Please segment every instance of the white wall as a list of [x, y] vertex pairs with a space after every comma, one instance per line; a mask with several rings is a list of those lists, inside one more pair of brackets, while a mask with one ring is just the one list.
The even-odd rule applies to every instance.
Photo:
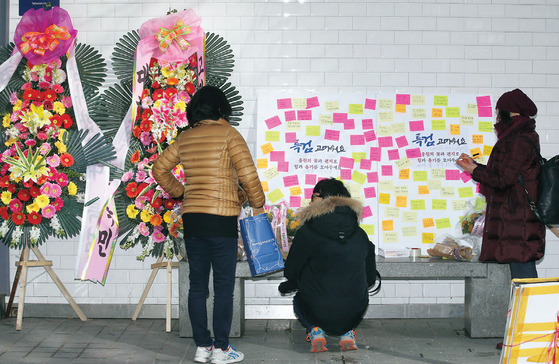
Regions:
[[[307, 89], [323, 91], [355, 92], [468, 93], [490, 94], [497, 97], [505, 91], [518, 87], [524, 90], [538, 105], [537, 129], [541, 138], [543, 156], [559, 154], [559, 2], [555, 0], [451, 0], [414, 1], [274, 0], [203, 0], [187, 2], [142, 0], [61, 0], [61, 6], [71, 14], [79, 41], [97, 47], [108, 60], [114, 45], [121, 36], [151, 18], [164, 15], [168, 9], [193, 8], [201, 18], [204, 30], [220, 34], [232, 46], [236, 62], [235, 71], [230, 80], [239, 90], [244, 100], [245, 114], [240, 129], [253, 148], [255, 141], [257, 91], [264, 89]], [[141, 263], [135, 260], [135, 252], [116, 250], [105, 288], [97, 284], [73, 282], [76, 241], [49, 241], [42, 250], [78, 303], [95, 303], [136, 304], [151, 272], [150, 262]], [[410, 282], [384, 282], [382, 293], [371, 301], [375, 304], [428, 303], [463, 303], [463, 282], [414, 281]], [[291, 317], [290, 300], [277, 297], [277, 281], [247, 284], [247, 318], [272, 317]], [[40, 267], [30, 271], [26, 303], [62, 303], [67, 302]], [[538, 266], [540, 277], [559, 276], [559, 240], [548, 232], [548, 245], [545, 257]], [[145, 303], [160, 304], [165, 303], [165, 274], [160, 273]], [[18, 21], [18, 1], [11, 0], [11, 37]], [[173, 303], [178, 304], [177, 272], [173, 273]], [[12, 251], [12, 261], [18, 260], [18, 251]]]

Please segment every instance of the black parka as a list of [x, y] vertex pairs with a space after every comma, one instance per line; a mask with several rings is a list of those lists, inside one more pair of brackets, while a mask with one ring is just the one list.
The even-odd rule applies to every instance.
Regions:
[[331, 335], [341, 335], [356, 327], [362, 318], [368, 306], [368, 287], [373, 285], [376, 277], [374, 245], [370, 242], [366, 233], [358, 224], [362, 209], [360, 202], [350, 198], [340, 197], [330, 197], [312, 204], [300, 211], [298, 215], [302, 225], [296, 234], [285, 264], [284, 274], [288, 281], [295, 282], [298, 286], [297, 299], [304, 317], [314, 325], [319, 326]]

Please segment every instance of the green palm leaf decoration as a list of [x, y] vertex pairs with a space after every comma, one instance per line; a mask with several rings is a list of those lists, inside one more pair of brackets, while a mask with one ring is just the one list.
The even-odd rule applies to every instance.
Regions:
[[118, 79], [127, 81], [132, 83], [132, 71], [134, 68], [134, 57], [137, 45], [140, 39], [138, 32], [135, 30], [129, 32], [119, 39], [112, 54], [113, 65], [113, 69]]
[[[23, 74], [23, 69], [27, 61], [24, 57], [20, 62], [15, 73], [10, 80], [6, 88], [7, 89], [15, 90], [19, 90], [25, 82], [22, 76]], [[4, 63], [5, 61], [9, 59], [14, 48], [14, 43], [10, 43], [0, 48], [0, 64]], [[5, 110], [4, 108], [0, 110]]]
[[231, 125], [237, 126], [241, 120], [243, 113], [244, 107], [242, 107], [243, 103], [242, 98], [239, 94], [238, 90], [229, 82], [219, 86], [220, 88], [225, 94], [232, 107], [232, 114], [229, 121]]
[[82, 43], [78, 43], [75, 50], [75, 55], [81, 82], [86, 100], [90, 99], [96, 95], [106, 79], [106, 64], [100, 52], [88, 45]]
[[116, 151], [114, 147], [105, 136], [98, 134], [95, 135], [83, 145], [83, 143], [89, 132], [86, 130], [80, 130], [78, 131], [68, 131], [65, 143], [68, 149], [74, 157], [74, 162], [73, 169], [79, 173], [85, 173], [88, 165], [90, 165], [104, 162], [106, 163], [116, 158]]
[[234, 66], [234, 57], [231, 49], [227, 42], [220, 36], [213, 33], [206, 33], [206, 47], [205, 51], [206, 61], [206, 83], [210, 85], [219, 86], [228, 78], [230, 77]]
[[[92, 118], [108, 138], [113, 139], [119, 128], [130, 106], [132, 99], [132, 80], [130, 76], [129, 80], [123, 79], [119, 83], [112, 86], [103, 92], [96, 103], [91, 109], [90, 112]], [[129, 69], [128, 72], [131, 76], [132, 73]]]

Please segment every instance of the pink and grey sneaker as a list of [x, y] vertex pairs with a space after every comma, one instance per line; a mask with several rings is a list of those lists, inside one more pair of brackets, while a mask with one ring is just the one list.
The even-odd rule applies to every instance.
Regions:
[[316, 326], [311, 329], [311, 330], [308, 334], [306, 340], [311, 343], [311, 348], [310, 352], [319, 352], [328, 351], [325, 337], [324, 332], [320, 327]]
[[339, 344], [340, 348], [342, 351], [353, 350], [357, 350], [358, 348], [356, 344], [355, 337], [355, 330], [351, 330], [346, 333], [340, 336], [339, 337]]

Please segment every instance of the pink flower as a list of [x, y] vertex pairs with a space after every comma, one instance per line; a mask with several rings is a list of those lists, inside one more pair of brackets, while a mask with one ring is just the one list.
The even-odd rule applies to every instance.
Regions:
[[12, 211], [19, 212], [23, 209], [23, 205], [21, 201], [17, 198], [15, 198], [11, 200], [9, 204], [9, 209]]
[[50, 195], [47, 195], [52, 198], [56, 198], [60, 197], [62, 193], [62, 189], [59, 185], [55, 184], [51, 184]]
[[31, 140], [25, 140], [24, 144], [27, 146], [32, 147], [36, 145], [36, 141], [33, 139], [29, 139]]
[[66, 187], [69, 183], [67, 175], [64, 173], [61, 172], [56, 175], [56, 181], [59, 186], [63, 188], [64, 187]]
[[45, 143], [47, 142], [43, 143], [39, 149], [41, 155], [45, 155], [49, 153], [51, 149], [51, 147], [50, 143]]
[[67, 108], [73, 107], [72, 106], [72, 101], [70, 96], [63, 96], [61, 100], [62, 104]]
[[50, 157], [47, 157], [46, 161], [48, 165], [54, 167], [58, 167], [60, 164], [60, 159], [58, 155], [55, 154]]
[[36, 82], [40, 79], [39, 78], [36, 72], [31, 72], [30, 76], [32, 81]]
[[54, 91], [58, 94], [62, 93], [63, 91], [64, 93], [64, 90], [62, 86], [58, 84], [56, 84], [52, 86], [53, 91]]
[[135, 181], [139, 183], [144, 181], [146, 179], [147, 175], [148, 174], [144, 171], [139, 171], [136, 173], [136, 177]]
[[148, 175], [149, 173], [149, 177], [144, 180], [144, 182], [150, 184], [155, 183], [155, 179], [154, 178], [151, 170], [149, 170]]
[[56, 211], [56, 209], [53, 205], [49, 204], [42, 208], [41, 213], [44, 218], [51, 218], [55, 215]]
[[140, 210], [141, 210], [144, 208], [145, 204], [148, 200], [148, 198], [144, 195], [135, 199], [134, 204], [135, 202], [135, 207]]
[[126, 172], [126, 174], [125, 172], [121, 178], [121, 181], [124, 182], [128, 182], [134, 175], [134, 173], [132, 172]]
[[156, 243], [160, 243], [164, 241], [165, 239], [165, 235], [159, 231], [154, 231], [152, 235], [151, 236]]
[[46, 81], [50, 82], [52, 81], [53, 73], [52, 75], [53, 69], [52, 67], [47, 67], [45, 70], [45, 72], [44, 77]]
[[46, 90], [50, 88], [50, 83], [48, 82], [39, 82], [39, 87], [43, 89], [44, 90]]
[[24, 83], [21, 87], [21, 90], [25, 90], [32, 87], [32, 83], [30, 82], [26, 82], [28, 83]]
[[142, 234], [144, 236], [148, 236], [149, 234], [149, 229], [145, 223], [143, 222], [141, 222], [138, 227], [139, 229], [140, 234]]
[[57, 197], [58, 196], [54, 196], [52, 192], [53, 192], [53, 184], [47, 182], [42, 185], [40, 189], [41, 193], [51, 198]]
[[140, 136], [140, 140], [143, 145], [146, 146], [150, 144], [151, 142], [151, 133], [149, 132], [142, 132]]
[[9, 100], [10, 104], [15, 105], [18, 100], [18, 97], [16, 92], [14, 91], [10, 96]]
[[61, 210], [62, 209], [64, 205], [64, 201], [60, 198], [58, 198], [60, 197], [56, 198], [53, 204], [57, 212]]
[[44, 140], [48, 139], [48, 136], [46, 132], [38, 132], [36, 135], [39, 140]]
[[138, 163], [138, 168], [139, 170], [143, 170], [149, 163], [149, 159], [148, 158], [144, 158], [143, 160]]
[[177, 95], [178, 99], [185, 102], [185, 103], [189, 103], [190, 99], [190, 95], [185, 91], [179, 91]]

